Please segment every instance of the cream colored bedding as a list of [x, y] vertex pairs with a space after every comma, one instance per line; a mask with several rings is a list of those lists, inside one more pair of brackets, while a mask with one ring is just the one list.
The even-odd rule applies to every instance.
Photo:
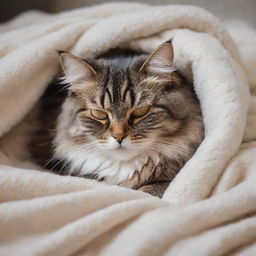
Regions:
[[[196, 7], [175, 5], [154, 7], [133, 3], [108, 3], [108, 4], [75, 10], [52, 15], [32, 11], [24, 14], [11, 21], [0, 26], [0, 137], [0, 240], [0, 255], [41, 255], [45, 256], [86, 255], [146, 255], [204, 256], [209, 255], [256, 255], [256, 99], [256, 31], [243, 23], [225, 24], [235, 41], [230, 36], [222, 23], [205, 10]], [[23, 119], [32, 108], [58, 69], [58, 49], [69, 51], [81, 57], [92, 56], [114, 47], [130, 47], [136, 49], [151, 50], [164, 41], [173, 38], [175, 56], [174, 63], [181, 72], [193, 81], [196, 92], [201, 103], [206, 131], [204, 140], [194, 156], [184, 167], [172, 182], [161, 200], [144, 193], [80, 178], [57, 175], [37, 170], [30, 162], [23, 145], [29, 133], [29, 127]]]

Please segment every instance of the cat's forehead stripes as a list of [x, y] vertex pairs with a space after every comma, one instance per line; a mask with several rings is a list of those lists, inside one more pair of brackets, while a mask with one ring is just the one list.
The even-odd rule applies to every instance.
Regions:
[[[123, 115], [124, 108], [131, 108], [135, 101], [135, 96], [131, 84], [130, 75], [126, 67], [122, 69], [118, 68], [114, 66], [115, 67], [109, 67], [107, 75], [109, 76], [102, 87], [101, 98], [101, 107], [104, 109], [109, 109], [119, 116]], [[110, 75], [111, 72], [111, 77]]]
[[132, 92], [130, 91], [132, 90], [126, 90], [123, 98], [124, 102], [126, 102], [127, 105], [131, 108], [134, 104], [134, 97]]
[[128, 69], [127, 72], [127, 81], [126, 86], [127, 84], [125, 91], [124, 89], [123, 100], [124, 101], [128, 102], [129, 105], [130, 103], [130, 107], [134, 106], [135, 102], [135, 98], [134, 87], [131, 81], [130, 73]]
[[109, 86], [111, 90], [113, 95], [113, 99], [112, 103], [117, 106], [123, 105], [122, 104], [122, 89], [126, 84], [127, 79], [126, 72], [124, 72], [125, 67], [123, 68], [122, 68], [114, 66], [110, 68], [112, 69], [112, 75], [109, 84]]
[[110, 93], [107, 89], [103, 98], [103, 105], [102, 107], [106, 109], [109, 109], [111, 106], [112, 102], [112, 98]]
[[125, 100], [125, 94], [128, 88], [128, 81], [127, 78], [124, 82], [123, 87], [122, 85], [120, 95], [123, 101]]
[[[105, 96], [107, 89], [107, 88], [109, 81], [110, 72], [109, 67], [106, 72], [105, 77], [106, 77], [105, 80], [104, 84], [102, 86], [102, 90], [100, 95], [100, 99], [101, 107], [104, 108], [105, 108], [104, 105]], [[112, 101], [110, 97], [110, 99], [111, 103]], [[111, 95], [109, 96], [111, 97]]]

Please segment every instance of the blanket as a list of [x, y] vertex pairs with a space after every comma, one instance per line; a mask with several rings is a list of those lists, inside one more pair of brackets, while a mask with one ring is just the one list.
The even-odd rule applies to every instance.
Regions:
[[[155, 6], [133, 3], [109, 3], [101, 5], [68, 11], [57, 14], [48, 14], [37, 11], [29, 11], [0, 26], [0, 163], [0, 255], [39, 255], [43, 256], [122, 255], [142, 256], [157, 255], [203, 255], [232, 255], [247, 256], [256, 255], [256, 118], [256, 33], [254, 29], [240, 22], [225, 23], [220, 21], [208, 12], [198, 7], [173, 5], [163, 6]], [[90, 57], [116, 47], [150, 51], [163, 42], [172, 39], [175, 54], [174, 63], [178, 70], [192, 82], [201, 105], [205, 128], [205, 138], [196, 152], [171, 183], [161, 200], [145, 193], [76, 177], [62, 176], [38, 169], [30, 160], [24, 146], [29, 135], [29, 125], [26, 121], [26, 117], [59, 69], [58, 49], [69, 51], [83, 58]]]

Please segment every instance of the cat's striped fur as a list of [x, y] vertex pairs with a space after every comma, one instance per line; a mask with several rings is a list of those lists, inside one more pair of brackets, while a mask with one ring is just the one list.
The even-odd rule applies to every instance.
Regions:
[[61, 61], [65, 76], [63, 88], [59, 89], [60, 85], [51, 85], [39, 103], [40, 107], [37, 131], [30, 145], [31, 151], [35, 160], [41, 165], [62, 173], [93, 178], [112, 184], [117, 184], [151, 193], [157, 196], [161, 196], [168, 185], [185, 163], [193, 154], [203, 138], [203, 125], [200, 107], [192, 86], [186, 80], [173, 66], [173, 51], [171, 42], [166, 42], [150, 55], [134, 52], [121, 52], [113, 51], [94, 59], [83, 61], [70, 53], [61, 52]]

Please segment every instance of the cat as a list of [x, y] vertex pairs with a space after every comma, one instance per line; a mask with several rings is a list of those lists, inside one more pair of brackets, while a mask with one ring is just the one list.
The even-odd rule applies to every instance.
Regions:
[[64, 75], [63, 82], [51, 84], [38, 104], [37, 123], [36, 131], [30, 143], [30, 149], [33, 159], [42, 166], [55, 171], [59, 173], [95, 179], [109, 184], [118, 185], [146, 192], [158, 197], [162, 196], [167, 187], [175, 176], [194, 153], [204, 137], [204, 128], [200, 105], [191, 84], [176, 69], [173, 64], [174, 53], [172, 43], [170, 40], [162, 44], [150, 54], [139, 52], [114, 50], [93, 59], [83, 60], [68, 52], [60, 51], [60, 62]]

